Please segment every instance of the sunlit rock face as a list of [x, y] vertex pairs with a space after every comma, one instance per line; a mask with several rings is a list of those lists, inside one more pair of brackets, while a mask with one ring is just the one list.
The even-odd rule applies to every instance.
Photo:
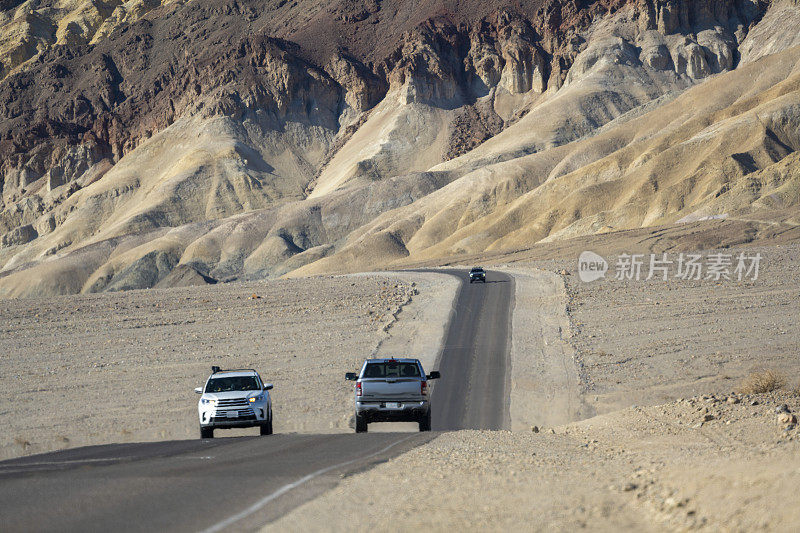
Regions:
[[[735, 87], [718, 86], [714, 106], [692, 103], [721, 133], [704, 137], [727, 147], [727, 139], [739, 139], [741, 147], [695, 154], [704, 162], [666, 174], [647, 168], [667, 148], [698, 138], [697, 119], [681, 114], [664, 130], [629, 129], [646, 115], [651, 125], [678, 98], [688, 99], [726, 75], [735, 84], [743, 68], [767, 87], [791, 78], [800, 8], [792, 2], [662, 0], [487, 2], [339, 2], [181, 1], [75, 2], [0, 2], [0, 296], [14, 296], [152, 287], [177, 268], [198, 273], [192, 279], [222, 280], [379, 267], [397, 260], [517, 246], [542, 240], [674, 220], [698, 209], [767, 205], [761, 193], [722, 203], [714, 193], [736, 190], [739, 178], [768, 171], [783, 205], [794, 205], [784, 180], [797, 145], [796, 113], [790, 95], [754, 118], [741, 115], [739, 127], [730, 126]], [[574, 184], [554, 190], [563, 179]]]

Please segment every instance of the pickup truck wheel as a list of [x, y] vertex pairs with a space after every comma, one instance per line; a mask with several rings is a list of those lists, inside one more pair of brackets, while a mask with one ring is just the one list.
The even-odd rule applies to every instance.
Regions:
[[368, 430], [368, 426], [365, 415], [356, 415], [356, 419], [355, 428], [356, 433], [367, 432]]
[[201, 427], [200, 430], [200, 435], [201, 439], [212, 438], [214, 437], [213, 433], [214, 429], [211, 427]]
[[429, 410], [428, 413], [424, 417], [419, 420], [419, 432], [431, 431], [431, 415]]

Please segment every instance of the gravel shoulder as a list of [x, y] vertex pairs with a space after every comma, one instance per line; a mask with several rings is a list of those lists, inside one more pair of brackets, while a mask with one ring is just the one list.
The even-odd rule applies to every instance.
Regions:
[[579, 371], [575, 363], [575, 353], [570, 341], [570, 326], [567, 311], [567, 295], [562, 277], [554, 273], [539, 269], [527, 268], [508, 268], [503, 271], [514, 276], [516, 289], [512, 339], [511, 408], [512, 430], [529, 430], [533, 425], [554, 426], [585, 418], [591, 414], [591, 410], [583, 402]]
[[[214, 363], [226, 368], [254, 367], [275, 386], [273, 397], [276, 432], [311, 432], [348, 431], [352, 410], [352, 385], [343, 379], [344, 372], [356, 369], [368, 356], [393, 350], [435, 357], [437, 331], [444, 331], [456, 287], [450, 277], [427, 274], [378, 274], [271, 281], [38, 299], [3, 300], [0, 304], [0, 387], [12, 393], [0, 396], [0, 459], [84, 445], [197, 438], [195, 387], [202, 384]], [[256, 429], [218, 431], [221, 436], [258, 434]]]
[[393, 322], [391, 328], [386, 328], [386, 335], [382, 337], [374, 353], [375, 357], [408, 356], [419, 358], [427, 372], [433, 369], [438, 358], [454, 304], [454, 300], [460, 284], [456, 278], [448, 275], [419, 272], [388, 272], [379, 274], [412, 286], [420, 296], [412, 298], [409, 303], [398, 310], [397, 320]]

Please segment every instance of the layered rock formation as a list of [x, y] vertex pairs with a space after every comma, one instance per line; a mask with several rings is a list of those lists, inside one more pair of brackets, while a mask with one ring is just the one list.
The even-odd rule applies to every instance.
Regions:
[[[467, 251], [521, 247], [539, 240], [678, 220], [692, 213], [726, 210], [744, 213], [771, 203], [761, 193], [727, 199], [757, 173], [770, 173], [758, 190], [784, 190], [779, 209], [792, 210], [796, 174], [792, 156], [798, 145], [794, 56], [796, 4], [741, 0], [607, 0], [595, 2], [423, 2], [412, 9], [407, 3], [210, 1], [77, 4], [3, 3], [0, 43], [30, 42], [25, 54], [1, 47], [4, 79], [0, 82], [0, 237], [0, 295], [12, 296], [151, 287], [166, 279], [224, 280], [299, 272], [318, 272], [380, 267], [408, 257], [427, 258]], [[675, 164], [673, 158], [699, 134], [706, 152], [691, 152], [692, 165]], [[739, 72], [750, 76], [743, 88]]]

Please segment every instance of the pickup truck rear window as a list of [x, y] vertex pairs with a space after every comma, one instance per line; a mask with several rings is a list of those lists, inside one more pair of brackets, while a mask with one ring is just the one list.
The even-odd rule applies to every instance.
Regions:
[[364, 378], [410, 377], [421, 377], [419, 367], [416, 363], [394, 362], [382, 362], [378, 363], [367, 363], [367, 364], [362, 376]]

